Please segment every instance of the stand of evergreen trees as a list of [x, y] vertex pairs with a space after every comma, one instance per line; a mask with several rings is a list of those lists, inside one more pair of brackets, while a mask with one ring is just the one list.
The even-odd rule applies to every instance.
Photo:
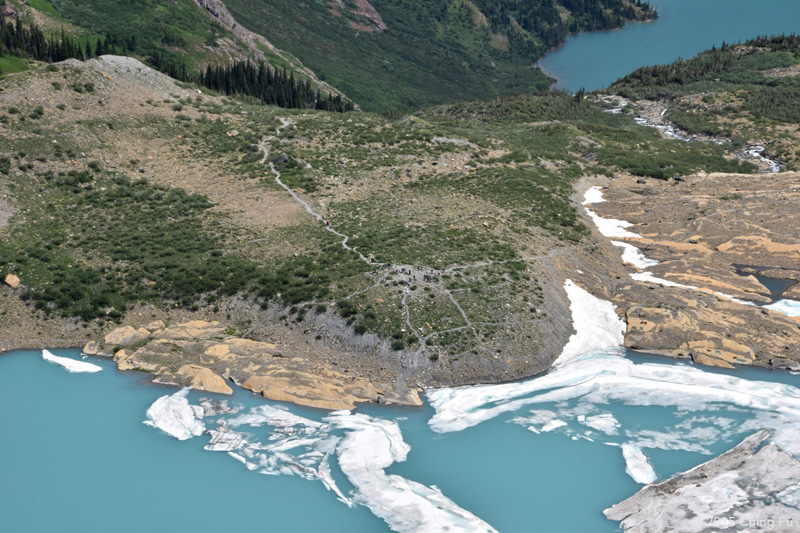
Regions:
[[611, 87], [632, 87], [663, 86], [671, 84], [685, 85], [709, 75], [731, 71], [739, 60], [747, 55], [758, 53], [762, 49], [767, 49], [771, 51], [792, 50], [800, 53], [800, 35], [792, 34], [788, 35], [764, 36], [745, 42], [744, 48], [727, 44], [723, 42], [720, 48], [714, 47], [693, 58], [686, 60], [679, 60], [670, 64], [642, 67], [614, 83]]
[[[154, 68], [178, 80], [195, 83], [228, 95], [239, 95], [257, 98], [265, 104], [288, 108], [316, 109], [339, 112], [352, 111], [354, 104], [338, 95], [327, 95], [311, 85], [309, 81], [296, 80], [293, 74], [275, 70], [263, 63], [256, 65], [247, 61], [238, 61], [230, 66], [208, 67], [205, 72], [195, 73], [188, 71], [185, 65], [164, 54], [153, 52], [144, 59]], [[129, 55], [136, 47], [136, 43], [116, 38], [109, 34], [98, 39], [94, 47], [87, 41], [83, 46], [79, 40], [62, 33], [59, 37], [47, 36], [35, 23], [24, 27], [20, 21], [8, 21], [0, 14], [0, 54], [26, 57], [50, 63], [72, 58], [82, 60], [106, 54]]]
[[229, 66], [210, 66], [195, 80], [198, 84], [222, 93], [254, 97], [267, 104], [288, 108], [310, 108], [340, 112], [351, 111], [355, 108], [352, 103], [338, 95], [327, 97], [311, 85], [309, 81], [295, 80], [293, 73], [287, 74], [285, 70], [279, 71], [273, 69], [262, 62], [257, 65], [247, 61], [238, 61]]
[[45, 36], [44, 32], [34, 24], [24, 27], [20, 21], [12, 22], [3, 19], [0, 25], [0, 54], [5, 54], [26, 57], [47, 62], [57, 62], [72, 58], [82, 60], [105, 54], [114, 54], [125, 53], [125, 49], [114, 45], [115, 40], [108, 34], [104, 40], [101, 36], [93, 49], [88, 40], [85, 45], [81, 45], [80, 41], [72, 38], [62, 32], [59, 38]]
[[[649, 20], [657, 17], [657, 13], [648, 3], [641, 0], [535, 0], [523, 2], [516, 0], [476, 0], [475, 3], [485, 15], [493, 28], [513, 28], [516, 24], [531, 35], [512, 31], [508, 33], [511, 44], [510, 48], [534, 57], [541, 57], [547, 51], [561, 44], [570, 33], [613, 29], [623, 26], [627, 20]], [[563, 17], [563, 8], [569, 11], [569, 17]], [[539, 37], [540, 41], [531, 39], [530, 35]]]

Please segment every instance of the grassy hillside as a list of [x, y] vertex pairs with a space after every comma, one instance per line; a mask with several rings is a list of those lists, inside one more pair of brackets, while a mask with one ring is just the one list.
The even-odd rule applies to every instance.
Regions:
[[568, 0], [554, 2], [539, 0], [523, 4], [508, 0], [424, 0], [326, 1], [303, 3], [286, 0], [228, 0], [226, 4], [237, 19], [250, 29], [264, 35], [278, 46], [290, 50], [325, 80], [341, 89], [365, 109], [373, 110], [434, 104], [458, 100], [490, 99], [499, 95], [531, 91], [547, 87], [552, 81], [532, 64], [548, 50], [560, 44], [569, 32], [618, 27], [630, 18], [652, 18], [656, 14], [646, 5], [637, 5], [626, 0], [605, 0], [592, 4]]
[[[281, 321], [302, 328], [314, 314], [339, 316], [359, 334], [374, 333], [399, 348], [422, 349], [431, 357], [494, 357], [499, 349], [513, 357], [530, 357], [548, 327], [541, 258], [569, 246], [591, 246], [591, 236], [571, 199], [574, 183], [583, 176], [623, 171], [660, 178], [698, 170], [746, 171], [750, 169], [726, 158], [725, 146], [664, 140], [654, 129], [638, 126], [630, 116], [605, 113], [595, 104], [558, 92], [436, 107], [390, 120], [378, 114], [279, 110], [198, 94], [157, 75], [117, 69], [108, 60], [57, 65], [5, 78], [0, 96], [0, 182], [18, 209], [0, 243], [0, 276], [13, 272], [24, 281], [24, 296], [37, 313], [78, 318], [93, 325], [116, 320], [140, 303], [217, 314], [222, 319], [234, 299], [283, 310]], [[275, 180], [258, 146], [261, 139], [271, 161], [285, 153], [285, 162], [274, 163], [283, 180], [331, 225], [314, 220]], [[370, 261], [344, 248], [329, 227], [349, 237], [348, 244]], [[275, 136], [276, 115], [291, 123]], [[46, 107], [36, 104], [44, 93], [50, 96]]]

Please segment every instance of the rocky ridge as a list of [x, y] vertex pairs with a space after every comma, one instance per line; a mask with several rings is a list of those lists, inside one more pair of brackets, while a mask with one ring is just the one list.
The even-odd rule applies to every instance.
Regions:
[[342, 92], [329, 84], [319, 79], [313, 71], [302, 64], [300, 60], [285, 51], [279, 49], [263, 36], [247, 29], [236, 21], [222, 0], [194, 0], [195, 4], [206, 12], [215, 20], [241, 40], [255, 59], [260, 60], [265, 60], [265, 54], [261, 47], [266, 48], [286, 62], [293, 68], [303, 73], [318, 86], [332, 94], [345, 96]]

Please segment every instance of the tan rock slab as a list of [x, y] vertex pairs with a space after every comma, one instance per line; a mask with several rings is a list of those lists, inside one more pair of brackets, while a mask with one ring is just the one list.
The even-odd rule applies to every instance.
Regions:
[[146, 330], [142, 328], [137, 330], [130, 326], [122, 326], [124, 327], [117, 328], [106, 335], [104, 340], [107, 345], [122, 346], [130, 346], [139, 343], [149, 338], [150, 333]]
[[274, 355], [277, 351], [277, 344], [262, 342], [239, 338], [231, 338], [225, 340], [225, 345], [228, 346], [230, 352], [239, 355], [251, 356], [256, 355], [267, 354]]
[[223, 359], [227, 359], [230, 355], [230, 350], [228, 345], [224, 344], [216, 344], [206, 349], [204, 353], [209, 356]]
[[184, 365], [178, 370], [177, 375], [182, 376], [191, 380], [189, 386], [197, 390], [225, 394], [232, 394], [233, 390], [229, 387], [223, 378], [208, 368], [195, 365]]
[[726, 253], [731, 253], [741, 255], [748, 255], [757, 252], [786, 256], [800, 259], [800, 244], [786, 244], [775, 242], [768, 237], [759, 235], [738, 236], [718, 246], [716, 250]]
[[87, 355], [97, 355], [99, 351], [99, 346], [97, 342], [93, 341], [90, 341], [83, 347], [82, 352]]
[[145, 329], [151, 332], [161, 331], [162, 330], [166, 327], [163, 321], [159, 320], [150, 323], [144, 326], [144, 330]]
[[20, 278], [13, 274], [7, 274], [4, 281], [6, 285], [7, 285], [11, 288], [14, 289], [18, 288], [21, 282]]
[[225, 327], [220, 325], [218, 321], [210, 322], [200, 320], [197, 320], [170, 326], [157, 335], [157, 338], [166, 339], [208, 339], [225, 334]]
[[242, 385], [246, 389], [262, 394], [266, 398], [278, 401], [285, 401], [311, 407], [337, 410], [342, 409], [355, 409], [355, 403], [373, 401], [382, 393], [369, 380], [346, 376], [330, 370], [312, 374], [296, 368], [282, 368], [276, 367], [248, 378]]

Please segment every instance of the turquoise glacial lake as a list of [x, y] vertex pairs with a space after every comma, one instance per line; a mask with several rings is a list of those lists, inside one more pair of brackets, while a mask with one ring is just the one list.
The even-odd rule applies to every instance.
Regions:
[[606, 87], [619, 78], [643, 66], [669, 63], [679, 58], [689, 58], [702, 51], [726, 42], [733, 43], [750, 39], [760, 35], [800, 33], [800, 3], [796, 0], [649, 0], [659, 11], [659, 19], [646, 23], [630, 23], [620, 30], [579, 34], [570, 36], [563, 46], [544, 57], [537, 65], [558, 80], [556, 87], [574, 92], [582, 88], [594, 90]]
[[[369, 406], [356, 415], [282, 405], [240, 390], [231, 398], [188, 391], [187, 404], [199, 406], [202, 398], [225, 399], [238, 413], [209, 414], [201, 419], [208, 431], [223, 425], [246, 438], [249, 445], [230, 452], [205, 450], [213, 435], [205, 432], [182, 442], [155, 427], [144, 425], [148, 410], [160, 397], [176, 397], [177, 389], [151, 384], [145, 374], [118, 372], [111, 361], [100, 358], [85, 359], [104, 368], [100, 373], [78, 374], [42, 359], [42, 351], [19, 351], [0, 355], [0, 413], [3, 423], [0, 456], [0, 531], [168, 531], [389, 531], [389, 526], [369, 509], [388, 494], [388, 514], [412, 514], [398, 505], [400, 495], [439, 489], [455, 509], [463, 510], [499, 531], [617, 531], [616, 524], [605, 520], [602, 510], [630, 496], [643, 486], [628, 475], [619, 444], [637, 442], [660, 480], [712, 458], [762, 426], [773, 428], [788, 448], [798, 443], [796, 418], [782, 421], [782, 415], [800, 405], [799, 377], [787, 373], [750, 369], [731, 372], [699, 370], [692, 365], [615, 350], [588, 356], [547, 375], [520, 384], [542, 384], [504, 398], [480, 398], [481, 408], [502, 409], [478, 424], [452, 431], [433, 428], [434, 409], [429, 405], [418, 409]], [[394, 430], [401, 440], [390, 443], [395, 452], [404, 441], [409, 448], [405, 458], [374, 471], [347, 464], [348, 451], [365, 458], [389, 441], [380, 440]], [[330, 478], [350, 507], [313, 474], [329, 463]], [[682, 393], [667, 392], [661, 382], [681, 382]], [[79, 359], [77, 350], [52, 350], [56, 355]], [[411, 491], [404, 492], [407, 482], [415, 482]]]

